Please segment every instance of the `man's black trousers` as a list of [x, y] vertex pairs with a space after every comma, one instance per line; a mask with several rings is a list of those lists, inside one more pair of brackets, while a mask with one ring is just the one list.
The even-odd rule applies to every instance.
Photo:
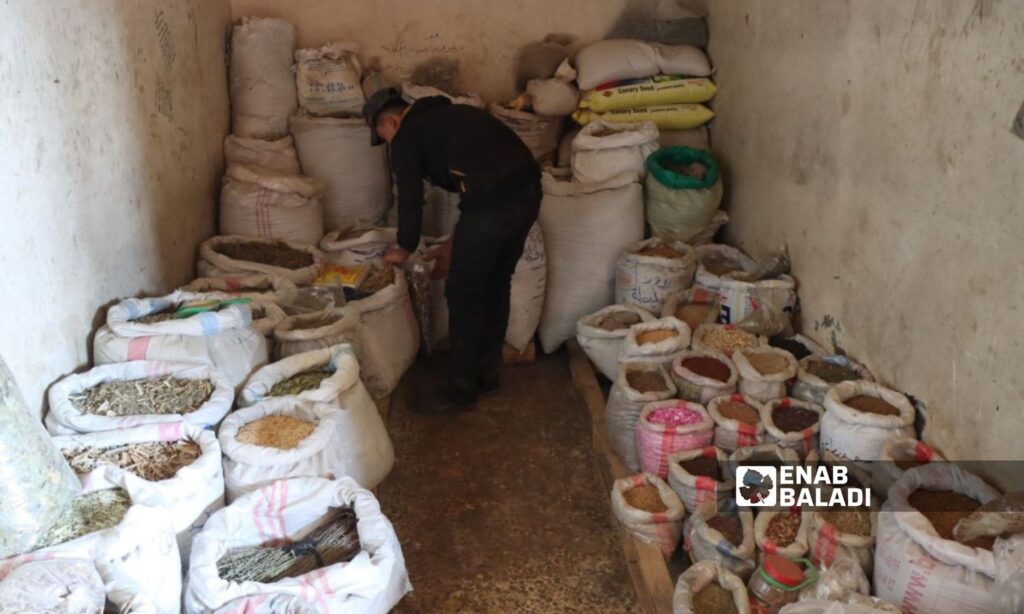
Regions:
[[510, 309], [510, 281], [530, 230], [537, 218], [541, 197], [540, 182], [532, 181], [501, 193], [476, 200], [465, 194], [460, 205], [460, 217], [455, 227], [450, 270], [446, 285], [446, 294], [449, 313], [449, 337], [451, 349], [449, 381], [450, 395], [459, 400], [474, 400], [482, 383], [496, 381]]

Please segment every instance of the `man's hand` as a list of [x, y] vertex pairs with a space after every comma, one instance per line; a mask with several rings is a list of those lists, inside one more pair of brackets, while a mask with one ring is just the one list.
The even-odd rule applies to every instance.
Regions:
[[388, 248], [388, 249], [384, 255], [384, 262], [392, 265], [399, 266], [403, 265], [408, 259], [410, 255], [409, 252], [398, 246], [393, 246]]
[[431, 274], [432, 279], [443, 279], [447, 278], [451, 265], [453, 238], [450, 238], [435, 247], [427, 258], [435, 263]]

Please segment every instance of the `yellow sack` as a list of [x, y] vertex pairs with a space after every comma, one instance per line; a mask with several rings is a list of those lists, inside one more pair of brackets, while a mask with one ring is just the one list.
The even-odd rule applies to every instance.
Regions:
[[714, 118], [714, 112], [702, 104], [675, 104], [617, 110], [601, 113], [586, 109], [582, 109], [573, 114], [573, 120], [582, 125], [586, 125], [595, 120], [602, 120], [608, 122], [636, 122], [653, 121], [661, 130], [688, 130], [702, 125]]
[[713, 98], [717, 90], [715, 84], [707, 78], [677, 79], [660, 81], [649, 79], [637, 83], [600, 90], [591, 90], [584, 93], [579, 104], [580, 108], [600, 112], [658, 105], [705, 102]]

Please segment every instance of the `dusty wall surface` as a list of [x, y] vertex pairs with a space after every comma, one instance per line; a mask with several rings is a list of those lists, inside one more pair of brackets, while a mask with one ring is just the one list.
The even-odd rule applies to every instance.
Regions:
[[45, 388], [57, 378], [89, 362], [88, 337], [102, 306], [119, 297], [165, 292], [192, 277], [196, 245], [214, 231], [216, 198], [222, 166], [221, 142], [229, 124], [223, 51], [225, 27], [230, 19], [226, 0], [186, 0], [172, 3], [153, 0], [76, 0], [58, 3], [4, 2], [4, 25], [0, 39], [0, 98], [4, 111], [0, 124], [0, 177], [4, 178], [5, 196], [0, 203], [0, 285], [6, 297], [0, 319], [0, 353], [12, 369], [31, 408], [42, 410]]
[[464, 87], [479, 94], [486, 100], [493, 102], [514, 96], [513, 61], [516, 51], [524, 44], [539, 40], [550, 32], [566, 32], [586, 41], [604, 38], [608, 32], [625, 32], [643, 22], [636, 15], [652, 11], [658, 0], [516, 0], [512, 2], [490, 2], [486, 0], [378, 0], [371, 2], [359, 0], [231, 0], [234, 18], [250, 15], [287, 18], [297, 27], [299, 46], [317, 46], [335, 40], [358, 43], [363, 57], [379, 57], [386, 71], [399, 76], [422, 61], [435, 56], [460, 59]]
[[1024, 279], [1020, 272], [1024, 248], [1024, 142], [1010, 132], [1024, 96], [1024, 0], [919, 0], [915, 2], [794, 0], [789, 2], [712, 2], [710, 52], [719, 72], [713, 144], [727, 167], [727, 203], [733, 218], [728, 237], [758, 255], [788, 242], [804, 308], [804, 330], [864, 361], [885, 382], [919, 397], [928, 405], [930, 422], [925, 436], [951, 457], [966, 459], [1024, 459], [1024, 371]]

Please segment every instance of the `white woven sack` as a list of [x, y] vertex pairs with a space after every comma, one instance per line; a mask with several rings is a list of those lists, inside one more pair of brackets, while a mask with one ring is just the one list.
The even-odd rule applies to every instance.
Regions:
[[286, 20], [254, 17], [245, 17], [232, 29], [229, 74], [233, 134], [242, 137], [269, 139], [279, 138], [288, 134], [288, 119], [297, 107], [295, 81], [291, 69], [296, 36], [294, 26]]
[[369, 297], [348, 303], [348, 308], [359, 311], [362, 324], [356, 329], [359, 339], [356, 345], [363, 376], [363, 380], [371, 394], [376, 398], [382, 398], [392, 392], [407, 369], [412, 365], [419, 350], [420, 335], [412, 307], [405, 275], [402, 270], [396, 269], [393, 283]]
[[555, 78], [529, 80], [526, 85], [526, 93], [530, 100], [533, 111], [538, 115], [553, 117], [564, 117], [572, 114], [577, 108], [581, 92], [571, 83]]
[[[637, 421], [643, 409], [648, 403], [670, 399], [675, 396], [675, 389], [661, 364], [653, 363], [633, 362], [620, 365], [618, 373], [611, 388], [605, 410], [607, 435], [612, 448], [627, 467], [633, 471], [639, 471], [640, 465], [636, 449], [635, 430]], [[665, 387], [664, 391], [641, 392], [631, 387], [626, 376], [629, 371], [653, 371], [662, 376]]]
[[763, 412], [763, 405], [757, 400], [749, 396], [738, 394], [718, 396], [707, 403], [707, 411], [715, 423], [714, 445], [724, 451], [730, 453], [740, 448], [758, 445], [764, 442], [765, 434], [765, 427], [762, 418], [756, 426], [724, 416], [719, 409], [722, 404], [729, 402], [745, 403], [760, 414]]
[[315, 604], [297, 595], [273, 593], [262, 593], [237, 598], [216, 609], [213, 614], [319, 614], [319, 610]]
[[106, 324], [96, 332], [93, 343], [93, 355], [96, 365], [143, 360], [158, 361], [212, 366], [224, 375], [232, 386], [239, 386], [253, 370], [266, 363], [268, 356], [266, 339], [252, 328], [251, 309], [247, 304], [228, 305], [215, 312], [204, 312], [190, 317], [149, 324], [135, 322], [139, 317], [164, 311], [191, 300], [202, 299], [201, 295], [177, 291], [162, 297], [124, 300], [108, 309]]
[[629, 326], [615, 330], [607, 330], [600, 327], [600, 323], [608, 316], [619, 313], [630, 313], [635, 315], [639, 322], [649, 322], [655, 319], [647, 310], [635, 305], [611, 305], [581, 318], [577, 323], [577, 341], [591, 361], [604, 376], [611, 380], [616, 377], [619, 367], [619, 360], [625, 340], [630, 331]]
[[[732, 359], [739, 373], [740, 378], [738, 386], [741, 394], [745, 394], [762, 402], [767, 402], [787, 397], [787, 385], [789, 381], [796, 377], [798, 366], [797, 362], [790, 352], [767, 346], [762, 346], [733, 352]], [[785, 360], [787, 366], [779, 371], [768, 374], [763, 374], [755, 368], [747, 357], [758, 354], [765, 355], [775, 355]]]
[[556, 117], [546, 117], [532, 113], [510, 109], [498, 104], [491, 104], [488, 108], [489, 112], [514, 131], [530, 150], [536, 160], [540, 162], [549, 162], [553, 160], [559, 144], [562, 122], [562, 118]]
[[[1000, 560], [990, 551], [941, 538], [927, 518], [909, 504], [908, 498], [916, 489], [949, 490], [985, 503], [998, 496], [999, 492], [977, 477], [950, 463], [937, 463], [907, 471], [892, 487], [879, 519], [875, 556], [874, 581], [877, 596], [889, 602], [900, 605], [907, 611], [925, 611], [936, 614], [961, 614], [965, 612], [1002, 612], [994, 584], [999, 568], [1020, 568], [1024, 563], [1024, 549], [1017, 547], [1012, 558]], [[1024, 534], [1010, 539], [1024, 546]]]
[[774, 413], [777, 408], [791, 406], [815, 412], [821, 416], [824, 410], [820, 405], [791, 398], [785, 398], [772, 401], [766, 404], [762, 410], [761, 414], [766, 433], [765, 438], [766, 443], [772, 443], [795, 451], [803, 458], [818, 450], [819, 444], [820, 420], [810, 427], [799, 432], [785, 432], [778, 428], [774, 421]]
[[[314, 604], [318, 614], [383, 614], [390, 611], [411, 589], [400, 544], [391, 524], [381, 511], [376, 498], [348, 477], [338, 479], [300, 478], [278, 481], [241, 498], [212, 516], [194, 543], [187, 586], [184, 597], [185, 611], [194, 614], [208, 614], [231, 602], [238, 604], [243, 612], [252, 612], [269, 597], [290, 595]], [[217, 572], [217, 561], [230, 549], [302, 539], [334, 508], [350, 506], [355, 513], [361, 550], [352, 561], [327, 566], [295, 578], [286, 578], [270, 584], [254, 582], [231, 582], [221, 579]]]
[[692, 565], [680, 575], [676, 582], [673, 598], [673, 614], [698, 614], [693, 605], [693, 596], [712, 582], [716, 582], [723, 588], [732, 594], [734, 609], [737, 614], [750, 614], [750, 603], [746, 586], [740, 578], [714, 561], [704, 560]]
[[[714, 398], [735, 393], [738, 379], [738, 372], [730, 359], [720, 352], [713, 350], [690, 350], [679, 353], [672, 362], [671, 371], [671, 376], [681, 398], [705, 405], [711, 402]], [[706, 357], [716, 359], [728, 367], [730, 374], [726, 381], [722, 381], [700, 375], [682, 365], [688, 358]]]
[[880, 461], [871, 465], [872, 473], [871, 485], [874, 495], [880, 498], [886, 497], [889, 489], [907, 471], [896, 465], [897, 461], [913, 461], [924, 464], [939, 461], [946, 461], [945, 457], [923, 442], [909, 437], [901, 437], [887, 440], [883, 446]]
[[[826, 394], [824, 405], [826, 411], [821, 421], [820, 444], [822, 452], [827, 451], [842, 459], [857, 461], [879, 461], [886, 440], [897, 437], [914, 437], [914, 409], [906, 396], [871, 382], [861, 381], [847, 381], [836, 385]], [[877, 397], [894, 406], [901, 412], [898, 416], [887, 416], [865, 413], [844, 405], [843, 401], [861, 394]]]
[[658, 128], [653, 122], [633, 123], [615, 123], [600, 121], [594, 121], [583, 127], [572, 142], [572, 152], [571, 165], [574, 179], [581, 182], [598, 183], [613, 179], [621, 174], [631, 175], [635, 180], [642, 180], [647, 174], [645, 164], [646, 158], [657, 149]]
[[[679, 354], [684, 352], [690, 344], [690, 329], [684, 322], [670, 316], [663, 318], [657, 319], [632, 325], [623, 343], [620, 361], [624, 362], [635, 361], [643, 361], [663, 364], [667, 369]], [[654, 331], [670, 331], [674, 335], [661, 341], [644, 343], [640, 343], [639, 339], [645, 334]]]
[[404, 82], [401, 89], [403, 99], [411, 105], [421, 98], [436, 96], [441, 96], [447, 98], [454, 104], [458, 104], [472, 106], [477, 108], [484, 109], [487, 105], [478, 95], [471, 93], [460, 93], [456, 95], [452, 95], [434, 87], [427, 85], [419, 85], [408, 82]]
[[[796, 282], [790, 275], [782, 275], [778, 278], [751, 282], [739, 281], [712, 273], [703, 264], [699, 264], [696, 272], [694, 284], [699, 287], [714, 290], [719, 294], [722, 302], [722, 311], [721, 322], [725, 324], [737, 324], [766, 305], [774, 310], [791, 314], [796, 304]], [[695, 251], [699, 262], [712, 254], [725, 256], [737, 263], [745, 271], [757, 270], [757, 263], [737, 249], [727, 245], [711, 244], [697, 247]]]
[[231, 165], [226, 171], [221, 192], [219, 212], [220, 220], [220, 230], [223, 234], [287, 240], [302, 243], [315, 244], [324, 235], [323, 214], [320, 202], [324, 187], [319, 180], [297, 175], [282, 175], [273, 170], [255, 166]]
[[164, 509], [170, 512], [172, 526], [177, 534], [177, 541], [183, 564], [187, 561], [193, 537], [200, 531], [209, 516], [224, 505], [224, 480], [221, 459], [221, 450], [216, 435], [211, 431], [180, 421], [155, 424], [94, 433], [55, 437], [54, 444], [58, 449], [67, 452], [85, 448], [103, 448], [142, 443], [191, 441], [200, 447], [200, 456], [190, 464], [178, 470], [173, 477], [158, 481], [148, 481], [130, 471], [114, 465], [101, 465], [81, 477], [84, 493], [115, 487], [126, 489], [133, 503]]
[[664, 74], [677, 75], [683, 75], [693, 77], [706, 77], [711, 75], [713, 71], [708, 58], [701, 48], [689, 45], [670, 45], [654, 43], [659, 71]]
[[[224, 457], [224, 476], [227, 501], [230, 502], [250, 492], [277, 480], [298, 477], [321, 477], [331, 479], [345, 475], [346, 464], [338, 436], [341, 431], [339, 408], [299, 400], [293, 397], [271, 398], [251, 406], [234, 411], [222, 423], [218, 435]], [[275, 415], [292, 417], [315, 424], [315, 430], [292, 449], [283, 449], [240, 442], [236, 437], [243, 426], [262, 418]]]
[[182, 584], [181, 574], [182, 564], [169, 511], [160, 508], [133, 504], [118, 525], [91, 533], [73, 540], [0, 561], [0, 582], [12, 571], [29, 562], [56, 559], [78, 559], [90, 561], [99, 573], [109, 602], [119, 611], [159, 614], [176, 614], [180, 612]]
[[723, 481], [717, 481], [707, 476], [696, 476], [683, 469], [680, 463], [700, 457], [714, 458], [722, 468], [727, 456], [724, 451], [714, 446], [707, 446], [701, 449], [681, 451], [670, 455], [668, 466], [669, 471], [668, 482], [673, 491], [677, 493], [688, 510], [695, 510], [701, 506], [710, 502], [715, 502], [733, 497], [735, 483], [732, 474], [727, 474], [723, 471]]
[[750, 341], [747, 347], [768, 346], [767, 338], [753, 334], [743, 330], [732, 324], [724, 324], [713, 323], [700, 325], [693, 333], [692, 338], [692, 349], [696, 351], [711, 351], [723, 353], [732, 359], [735, 349], [729, 350], [720, 350], [714, 346], [704, 343], [704, 336], [709, 332], [713, 330], [726, 330], [735, 331], [741, 336], [747, 337]]
[[819, 567], [828, 567], [834, 565], [840, 558], [857, 562], [866, 575], [870, 576], [872, 572], [879, 514], [874, 508], [870, 513], [871, 532], [870, 536], [842, 532], [825, 520], [821, 511], [811, 511], [808, 529], [808, 543], [811, 560]]
[[389, 474], [394, 462], [394, 452], [386, 427], [374, 402], [359, 378], [360, 368], [351, 345], [344, 344], [289, 356], [257, 371], [246, 384], [240, 396], [239, 406], [245, 407], [264, 401], [275, 384], [302, 372], [325, 369], [334, 372], [318, 388], [302, 392], [298, 395], [283, 397], [340, 409], [338, 438], [345, 463], [345, 474], [354, 479], [365, 488], [374, 488]]
[[[682, 520], [686, 510], [678, 497], [662, 479], [652, 474], [644, 473], [616, 480], [613, 485], [611, 496], [612, 509], [616, 517], [623, 525], [629, 533], [639, 540], [657, 547], [667, 561], [678, 544], [682, 530]], [[648, 484], [657, 488], [661, 501], [668, 510], [660, 513], [651, 513], [631, 506], [625, 501], [624, 493], [630, 489]]]
[[253, 301], [250, 305], [254, 315], [252, 326], [255, 331], [268, 338], [268, 354], [272, 354], [270, 350], [273, 339], [273, 331], [287, 316], [284, 310], [279, 306], [273, 303], [257, 301]]
[[621, 252], [643, 237], [642, 188], [626, 175], [600, 185], [567, 181], [567, 170], [553, 170], [542, 175], [544, 195], [538, 219], [543, 231], [548, 264], [545, 300], [539, 330], [541, 343], [545, 352], [553, 352], [575, 333], [576, 322], [584, 316], [614, 302], [615, 264]]
[[13, 569], [0, 584], [0, 610], [6, 614], [21, 613], [75, 614], [95, 614], [104, 611], [106, 597], [103, 582], [92, 562], [84, 559], [67, 558], [28, 562]]
[[[728, 500], [716, 508], [716, 504], [708, 503], [691, 512], [684, 525], [684, 546], [693, 562], [711, 561], [732, 572], [745, 581], [749, 578], [757, 566], [754, 533], [754, 517], [750, 510], [736, 507], [734, 500]], [[739, 515], [743, 531], [743, 540], [741, 544], [734, 544], [728, 541], [722, 533], [708, 525], [707, 521], [719, 514]]]
[[361, 85], [361, 67], [358, 57], [358, 47], [350, 43], [332, 42], [317, 48], [298, 49], [294, 52], [296, 85], [299, 105], [311, 114], [321, 116], [359, 116], [366, 101]]
[[[312, 313], [289, 316], [274, 330], [275, 343], [275, 357], [279, 360], [292, 355], [329, 347], [347, 342], [355, 345], [358, 353], [359, 349], [360, 328], [362, 320], [358, 311], [347, 304], [346, 306]], [[300, 324], [313, 320], [317, 320], [328, 315], [335, 318], [332, 323], [314, 328], [295, 328], [296, 324]]]
[[301, 171], [292, 137], [288, 135], [275, 140], [266, 140], [255, 138], [247, 138], [229, 134], [225, 139], [224, 144], [225, 163], [229, 166], [235, 164], [259, 166], [273, 170], [285, 175], [299, 175]]
[[383, 264], [383, 257], [389, 246], [397, 242], [397, 228], [381, 227], [356, 223], [347, 223], [325, 235], [320, 241], [319, 247], [326, 255], [329, 261], [336, 265], [350, 267], [365, 264]]
[[654, 46], [644, 41], [621, 39], [609, 39], [598, 41], [585, 46], [577, 54], [574, 62], [578, 73], [578, 85], [581, 90], [591, 90], [603, 84], [615, 81], [653, 76], [660, 71], [658, 54]]
[[218, 247], [229, 243], [276, 242], [257, 238], [225, 235], [212, 237], [206, 240], [200, 245], [199, 252], [200, 259], [197, 263], [197, 272], [200, 277], [221, 276], [235, 276], [255, 273], [281, 276], [295, 284], [303, 285], [311, 282], [320, 274], [325, 263], [324, 255], [315, 246], [285, 241], [284, 243], [290, 247], [311, 254], [313, 261], [312, 265], [293, 270], [267, 264], [230, 258], [219, 252]]
[[533, 338], [539, 324], [543, 308], [547, 274], [547, 260], [543, 234], [539, 223], [535, 223], [531, 228], [525, 243], [523, 253], [517, 263], [511, 280], [510, 297], [510, 313], [506, 330], [505, 341], [518, 351], [523, 351]]
[[181, 291], [201, 294], [211, 298], [225, 299], [240, 298], [248, 298], [254, 301], [284, 305], [290, 304], [295, 298], [297, 287], [294, 283], [281, 276], [258, 273], [244, 275], [212, 277], [200, 277], [181, 287]]
[[797, 510], [800, 515], [800, 522], [796, 537], [791, 543], [785, 546], [780, 546], [767, 537], [766, 531], [772, 519], [781, 514], [790, 514], [793, 510], [785, 510], [779, 511], [768, 509], [759, 512], [755, 518], [754, 525], [755, 543], [761, 555], [780, 555], [791, 560], [803, 557], [808, 551], [807, 537], [809, 521], [809, 513], [802, 513]]
[[781, 447], [776, 444], [765, 443], [754, 446], [747, 446], [730, 453], [725, 465], [725, 471], [730, 475], [735, 475], [739, 466], [746, 464], [769, 464], [776, 463], [799, 464], [801, 457], [793, 450]]
[[[630, 246], [618, 260], [615, 291], [615, 302], [619, 304], [636, 304], [655, 314], [661, 313], [669, 296], [690, 288], [696, 268], [696, 259], [692, 248], [681, 242], [670, 242], [655, 238], [642, 241]], [[662, 246], [670, 248], [681, 254], [676, 258], [638, 254], [645, 249]]]
[[361, 118], [322, 118], [296, 115], [289, 121], [303, 173], [322, 180], [327, 188], [322, 199], [325, 227], [332, 228], [354, 222], [376, 224], [383, 219], [390, 203], [390, 179], [384, 147], [371, 147], [370, 142], [370, 129]]
[[819, 361], [832, 363], [852, 369], [859, 375], [858, 379], [868, 381], [874, 381], [874, 377], [866, 367], [841, 355], [817, 355], [813, 354], [800, 360], [796, 378], [792, 388], [792, 397], [823, 405], [825, 396], [831, 387], [835, 385], [815, 375], [808, 370], [810, 363]]
[[[45, 421], [48, 430], [55, 435], [70, 435], [135, 427], [147, 424], [172, 424], [182, 421], [202, 429], [215, 427], [230, 410], [234, 399], [233, 386], [222, 373], [209, 366], [142, 360], [101, 365], [82, 373], [69, 375], [52, 385], [48, 392], [49, 409]], [[210, 397], [196, 410], [186, 414], [145, 414], [130, 416], [105, 416], [89, 414], [79, 410], [74, 406], [71, 397], [83, 394], [86, 390], [103, 382], [116, 380], [150, 379], [169, 375], [185, 379], [208, 379], [214, 384], [214, 390]]]

